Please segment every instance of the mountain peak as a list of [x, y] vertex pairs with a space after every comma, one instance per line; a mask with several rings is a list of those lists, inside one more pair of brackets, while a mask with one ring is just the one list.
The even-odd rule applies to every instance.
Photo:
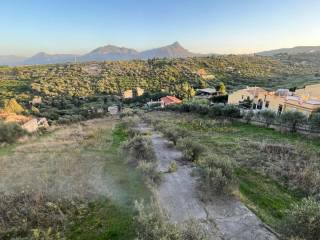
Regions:
[[177, 47], [182, 47], [180, 43], [177, 41], [175, 42], [170, 46]]

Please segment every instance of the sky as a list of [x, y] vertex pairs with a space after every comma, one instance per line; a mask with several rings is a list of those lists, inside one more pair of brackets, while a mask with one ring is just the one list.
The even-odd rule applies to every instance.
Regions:
[[263, 50], [304, 45], [320, 45], [320, 0], [3, 0], [0, 5], [0, 55], [12, 55], [30, 56], [38, 52], [57, 53], [74, 53], [81, 54], [86, 53], [98, 47], [110, 44], [143, 50], [170, 44], [177, 41], [183, 46], [191, 51], [199, 53], [251, 53]]

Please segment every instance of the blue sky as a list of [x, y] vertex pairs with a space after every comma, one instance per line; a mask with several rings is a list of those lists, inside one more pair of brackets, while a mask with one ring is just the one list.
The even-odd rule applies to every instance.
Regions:
[[3, 0], [0, 5], [0, 55], [10, 54], [30, 56], [40, 51], [51, 53], [85, 53], [99, 46], [110, 44], [135, 48], [141, 50], [169, 44], [178, 41], [184, 46], [194, 52], [209, 53], [248, 53], [268, 49], [301, 45], [320, 45], [320, 0]]

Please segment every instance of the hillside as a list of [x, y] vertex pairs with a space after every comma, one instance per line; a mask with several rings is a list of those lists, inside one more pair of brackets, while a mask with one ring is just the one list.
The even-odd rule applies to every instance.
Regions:
[[120, 47], [112, 45], [108, 45], [101, 47], [99, 47], [88, 53], [83, 55], [69, 54], [49, 54], [42, 52], [38, 53], [31, 57], [27, 58], [20, 57], [14, 56], [0, 56], [0, 65], [16, 66], [27, 65], [36, 65], [53, 64], [73, 62], [105, 61], [124, 60], [141, 59], [164, 58], [184, 58], [188, 57], [199, 56], [199, 54], [192, 53], [186, 49], [181, 46], [178, 42], [176, 42], [170, 45], [162, 47], [139, 52], [137, 50], [124, 47]]
[[278, 54], [287, 54], [291, 55], [300, 54], [316, 53], [320, 53], [320, 46], [296, 46], [298, 47], [289, 48], [285, 48], [272, 50], [255, 53], [258, 55], [265, 56], [274, 56]]
[[[194, 88], [198, 88], [217, 85], [222, 81], [226, 84], [228, 92], [249, 85], [257, 85], [268, 88], [285, 87], [301, 87], [307, 83], [320, 82], [318, 69], [311, 66], [296, 65], [283, 62], [273, 58], [257, 56], [240, 56], [230, 55], [226, 56], [203, 57], [180, 59], [157, 59], [145, 61], [140, 60], [94, 63], [62, 64], [52, 65], [17, 67], [0, 67], [0, 78], [1, 100], [13, 97], [23, 101], [30, 100], [30, 95], [54, 96], [89, 96], [99, 94], [120, 95], [122, 91], [138, 86], [148, 91], [165, 91], [183, 97], [185, 83]], [[198, 77], [196, 73], [200, 69], [204, 69], [208, 74], [212, 74], [215, 78], [211, 80], [205, 80]], [[98, 71], [94, 74], [86, 70], [92, 66]]]

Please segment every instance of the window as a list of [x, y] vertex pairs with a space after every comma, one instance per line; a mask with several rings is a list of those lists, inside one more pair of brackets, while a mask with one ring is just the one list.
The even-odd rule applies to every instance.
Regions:
[[266, 101], [265, 106], [265, 108], [268, 108], [270, 103], [269, 101]]
[[281, 114], [283, 109], [283, 105], [280, 104], [278, 108], [278, 114], [280, 115]]

